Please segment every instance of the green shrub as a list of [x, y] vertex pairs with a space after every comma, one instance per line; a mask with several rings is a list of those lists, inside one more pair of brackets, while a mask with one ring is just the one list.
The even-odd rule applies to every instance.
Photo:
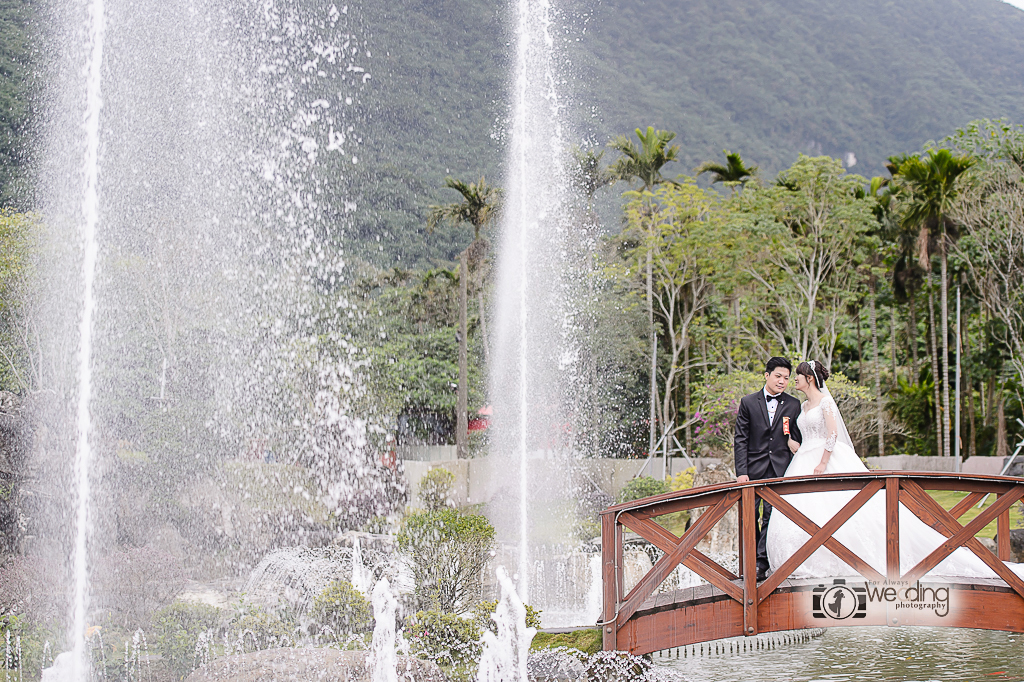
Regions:
[[292, 617], [276, 612], [269, 613], [262, 608], [250, 605], [244, 605], [229, 626], [229, 631], [235, 638], [234, 649], [249, 652], [275, 647], [294, 645], [297, 637], [297, 625]]
[[374, 617], [371, 605], [362, 594], [355, 589], [350, 582], [343, 580], [331, 582], [314, 601], [310, 616], [318, 625], [331, 627], [337, 637], [343, 634], [354, 634], [372, 631], [374, 624]]
[[[496, 627], [492, 617], [497, 608], [498, 601], [486, 601], [478, 603], [471, 612], [481, 628], [489, 629], [497, 634]], [[525, 623], [526, 627], [541, 628], [541, 616], [542, 610], [536, 609], [528, 604], [524, 605], [526, 612]]]
[[433, 661], [444, 668], [465, 671], [466, 667], [475, 667], [482, 651], [480, 640], [483, 631], [476, 618], [466, 618], [450, 613], [446, 613], [436, 610], [417, 612], [407, 623], [406, 631], [409, 637], [410, 650], [413, 655]]
[[631, 479], [620, 491], [617, 500], [618, 503], [628, 502], [664, 493], [669, 491], [668, 487], [664, 481], [646, 476]]
[[452, 506], [451, 492], [455, 479], [454, 474], [446, 469], [439, 467], [434, 467], [427, 471], [421, 478], [419, 484], [419, 496], [425, 509], [429, 511], [435, 511]]
[[157, 611], [153, 617], [155, 644], [165, 661], [179, 678], [186, 676], [196, 667], [196, 646], [201, 636], [205, 633], [214, 634], [221, 620], [220, 610], [212, 605], [177, 600], [171, 604]]
[[417, 601], [423, 610], [434, 609], [447, 613], [465, 612], [480, 600], [483, 573], [494, 541], [494, 529], [484, 516], [462, 513], [449, 507], [433, 511], [414, 513], [404, 519], [397, 537], [398, 547], [413, 559]]
[[[44, 627], [32, 621], [27, 614], [9, 613], [0, 617], [0, 655], [2, 655], [8, 636], [10, 637], [11, 649], [10, 658], [0, 661], [0, 677], [6, 674], [5, 670], [21, 670], [25, 679], [37, 679], [43, 668], [51, 664], [53, 655], [52, 650], [54, 646], [59, 646], [63, 638], [61, 628], [54, 624]], [[44, 654], [46, 642], [50, 643], [51, 651]], [[20, 659], [18, 655], [18, 646], [20, 642]], [[10, 679], [15, 679], [12, 674]]]

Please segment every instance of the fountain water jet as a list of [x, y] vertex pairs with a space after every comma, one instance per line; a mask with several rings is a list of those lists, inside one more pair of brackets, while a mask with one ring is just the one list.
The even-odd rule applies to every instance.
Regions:
[[511, 147], [498, 270], [494, 361], [491, 368], [491, 394], [494, 407], [493, 454], [506, 460], [517, 476], [495, 483], [501, 490], [494, 520], [500, 539], [518, 544], [515, 574], [519, 596], [529, 600], [531, 575], [530, 546], [536, 522], [528, 511], [537, 498], [532, 490], [530, 458], [566, 456], [563, 372], [561, 367], [566, 355], [565, 311], [571, 304], [564, 292], [564, 149], [560, 104], [557, 88], [558, 57], [552, 32], [554, 9], [548, 0], [517, 0], [515, 7], [515, 68], [512, 96]]
[[86, 617], [89, 600], [88, 589], [88, 536], [90, 509], [90, 477], [92, 458], [90, 443], [91, 429], [90, 403], [92, 395], [93, 320], [95, 311], [95, 279], [98, 250], [96, 231], [99, 220], [99, 141], [100, 115], [103, 103], [101, 91], [102, 79], [104, 24], [104, 0], [92, 0], [89, 5], [90, 47], [86, 69], [87, 87], [84, 131], [86, 140], [84, 166], [85, 185], [82, 203], [83, 275], [83, 307], [80, 320], [79, 335], [77, 418], [77, 446], [75, 460], [75, 473], [77, 500], [73, 567], [75, 584], [72, 626], [72, 678], [75, 682], [84, 681], [88, 673], [86, 654]]
[[503, 568], [497, 567], [497, 576], [501, 589], [501, 597], [492, 617], [495, 623], [497, 632], [485, 631], [482, 639], [483, 647], [478, 674], [478, 682], [528, 682], [528, 661], [530, 644], [537, 630], [526, 626], [526, 608], [516, 592], [515, 586]]

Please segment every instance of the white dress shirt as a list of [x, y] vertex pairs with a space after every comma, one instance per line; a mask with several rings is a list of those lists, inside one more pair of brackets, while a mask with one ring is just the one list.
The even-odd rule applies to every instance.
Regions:
[[774, 396], [768, 392], [764, 387], [763, 391], [766, 401], [769, 418], [769, 422], [770, 426], [773, 425], [774, 419], [778, 405], [778, 398], [782, 395], [780, 394]]

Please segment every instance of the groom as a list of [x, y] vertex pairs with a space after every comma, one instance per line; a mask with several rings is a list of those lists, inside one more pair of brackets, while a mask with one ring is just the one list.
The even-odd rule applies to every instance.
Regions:
[[[774, 357], [766, 363], [765, 384], [762, 390], [745, 396], [740, 401], [737, 417], [734, 444], [735, 463], [738, 482], [783, 477], [792, 458], [789, 442], [790, 437], [798, 444], [802, 439], [796, 424], [800, 409], [800, 400], [784, 393], [793, 369], [791, 364], [786, 358]], [[767, 530], [772, 508], [758, 496], [755, 500], [755, 519], [760, 514], [760, 524], [755, 524], [757, 547], [757, 580], [764, 580], [769, 567], [767, 552]]]

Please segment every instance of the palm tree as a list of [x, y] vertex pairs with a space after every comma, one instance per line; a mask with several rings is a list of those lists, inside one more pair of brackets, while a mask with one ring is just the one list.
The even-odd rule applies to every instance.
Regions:
[[[487, 242], [481, 238], [481, 231], [496, 218], [500, 210], [500, 189], [487, 184], [483, 177], [476, 183], [467, 183], [448, 177], [445, 186], [462, 194], [462, 201], [449, 204], [430, 206], [427, 226], [430, 231], [443, 222], [457, 226], [468, 222], [474, 229], [474, 238], [469, 247], [460, 253], [460, 313], [458, 341], [459, 345], [459, 372], [457, 394], [456, 435], [457, 457], [465, 459], [468, 455], [468, 336], [467, 313], [468, 285], [471, 251], [476, 266], [482, 265]], [[482, 281], [478, 287], [480, 323], [484, 342], [485, 362], [488, 362], [488, 349], [486, 319], [483, 297]], [[477, 266], [478, 273], [483, 269]]]
[[885, 165], [891, 175], [890, 179], [875, 178], [883, 189], [877, 194], [878, 210], [886, 215], [889, 227], [886, 235], [896, 246], [896, 255], [893, 261], [891, 275], [895, 300], [909, 305], [909, 327], [907, 337], [912, 365], [910, 385], [919, 381], [916, 357], [916, 334], [917, 322], [915, 302], [922, 287], [927, 291], [928, 317], [928, 334], [926, 338], [932, 377], [933, 403], [935, 407], [935, 426], [937, 454], [941, 457], [945, 451], [943, 428], [941, 386], [936, 333], [934, 291], [931, 268], [921, 266], [918, 259], [918, 228], [909, 225], [899, 214], [899, 206], [909, 197], [909, 188], [900, 176], [900, 168], [914, 157], [908, 153], [889, 157]]
[[[662, 177], [661, 170], [666, 164], [678, 160], [679, 145], [668, 145], [676, 136], [674, 132], [655, 130], [652, 126], [648, 126], [646, 133], [637, 128], [635, 132], [640, 144], [636, 146], [627, 136], [621, 136], [612, 141], [609, 146], [622, 154], [608, 170], [614, 179], [629, 182], [639, 181], [642, 185], [642, 191], [649, 192], [654, 186], [672, 181]], [[654, 319], [653, 296], [653, 271], [652, 254], [648, 248], [646, 270], [646, 291], [651, 338], [649, 455], [653, 453], [656, 444], [657, 374], [657, 336]]]
[[959, 236], [956, 223], [949, 216], [957, 194], [956, 179], [975, 164], [976, 160], [968, 156], [955, 156], [948, 150], [930, 150], [925, 157], [909, 157], [897, 166], [899, 177], [905, 182], [909, 193], [904, 211], [904, 225], [917, 232], [917, 258], [920, 266], [930, 272], [930, 260], [934, 249], [938, 252], [941, 270], [940, 289], [941, 329], [942, 344], [943, 424], [944, 456], [952, 455], [949, 441], [950, 425], [949, 387], [948, 296], [948, 243]]
[[432, 230], [442, 223], [449, 223], [455, 226], [467, 223], [474, 228], [474, 242], [480, 239], [480, 231], [492, 221], [500, 210], [501, 189], [487, 184], [484, 176], [476, 183], [468, 183], [448, 177], [445, 182], [446, 187], [458, 191], [463, 197], [463, 201], [442, 205], [431, 205], [428, 217], [428, 230]]
[[723, 150], [726, 160], [725, 166], [708, 160], [693, 170], [696, 176], [706, 173], [712, 173], [712, 184], [720, 182], [745, 184], [756, 176], [758, 170], [757, 166], [746, 166], [739, 153], [733, 153], [728, 150]]
[[639, 181], [644, 191], [650, 191], [654, 186], [672, 181], [661, 176], [661, 169], [669, 162], [678, 161], [679, 145], [668, 145], [677, 135], [673, 132], [656, 130], [649, 125], [646, 133], [637, 128], [635, 133], [640, 143], [638, 147], [626, 136], [619, 136], [608, 145], [622, 155], [610, 166], [609, 171], [614, 179], [628, 182]]

